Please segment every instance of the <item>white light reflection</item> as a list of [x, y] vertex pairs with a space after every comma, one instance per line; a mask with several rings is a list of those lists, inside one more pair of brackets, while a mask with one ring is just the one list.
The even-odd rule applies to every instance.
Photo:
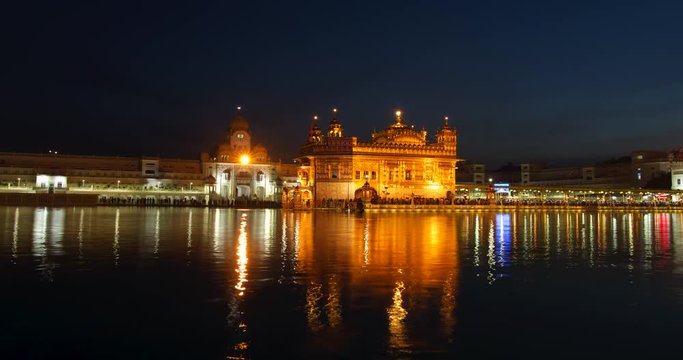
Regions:
[[496, 259], [495, 252], [495, 227], [494, 222], [492, 219], [490, 222], [488, 238], [488, 246], [487, 259], [488, 269], [487, 280], [489, 284], [493, 284], [495, 280]]
[[474, 247], [474, 253], [473, 260], [475, 268], [480, 266], [480, 242], [481, 232], [479, 214], [477, 214], [476, 216], [475, 214], [474, 225], [474, 238], [475, 242]]
[[191, 209], [190, 209], [188, 213], [187, 228], [187, 233], [186, 252], [187, 260], [186, 265], [190, 265], [191, 261], [190, 259], [192, 244], [192, 217], [193, 213]]
[[18, 248], [19, 226], [19, 210], [18, 206], [15, 210], [14, 219], [13, 230], [12, 243], [11, 252], [12, 264], [16, 264], [18, 257]]
[[643, 216], [643, 235], [642, 237], [643, 241], [644, 259], [643, 263], [644, 269], [648, 271], [652, 269], [653, 252], [652, 248], [653, 242], [653, 228], [652, 224], [653, 220], [652, 214], [648, 213]]
[[78, 259], [81, 260], [83, 259], [83, 239], [84, 217], [84, 209], [80, 209], [79, 221], [77, 237], [78, 243]]
[[63, 255], [63, 237], [64, 233], [65, 211], [62, 209], [58, 209], [52, 208], [50, 212], [51, 212], [50, 231], [50, 241], [49, 248], [51, 255]]
[[117, 207], [115, 214], [114, 234], [113, 249], [112, 248], [115, 265], [118, 265], [120, 256], [119, 252], [120, 244], [119, 246], [120, 234], [120, 230], [119, 226], [120, 218], [120, 211]]
[[[155, 221], [154, 234], [154, 241], [155, 239], [153, 254], [154, 252], [155, 257], [158, 257], [159, 253], [160, 241], [160, 211], [158, 208], [156, 211]], [[117, 216], [118, 214], [118, 208], [117, 210]]]
[[265, 252], [268, 256], [272, 255], [273, 248], [274, 232], [275, 227], [273, 221], [274, 221], [273, 212], [274, 210], [270, 209], [266, 209], [264, 213], [263, 236], [265, 248]]
[[35, 257], [45, 257], [47, 254], [47, 220], [48, 212], [47, 208], [36, 208], [34, 211], [33, 232], [32, 245], [32, 252]]

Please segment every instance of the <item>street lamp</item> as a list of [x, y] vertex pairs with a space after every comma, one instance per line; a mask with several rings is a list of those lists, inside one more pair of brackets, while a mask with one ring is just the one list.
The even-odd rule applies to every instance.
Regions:
[[85, 181], [83, 178], [82, 183], [82, 188], [84, 188], [84, 185]]
[[121, 188], [120, 187], [120, 180], [117, 180], [117, 189]]
[[193, 182], [190, 182], [190, 191], [192, 191], [192, 188]]
[[20, 184], [21, 178], [16, 179], [18, 180], [18, 184], [17, 187], [20, 187]]

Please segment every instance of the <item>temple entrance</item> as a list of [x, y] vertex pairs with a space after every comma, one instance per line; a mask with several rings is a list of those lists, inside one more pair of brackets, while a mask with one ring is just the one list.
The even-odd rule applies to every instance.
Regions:
[[236, 190], [237, 190], [236, 197], [240, 198], [241, 197], [247, 197], [247, 198], [251, 196], [251, 190], [249, 186], [243, 185], [237, 185]]

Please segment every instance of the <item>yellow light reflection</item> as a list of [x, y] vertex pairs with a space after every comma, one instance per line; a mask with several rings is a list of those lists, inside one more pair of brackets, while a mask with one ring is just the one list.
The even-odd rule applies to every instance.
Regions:
[[321, 320], [321, 311], [318, 305], [318, 303], [322, 297], [322, 285], [311, 282], [307, 289], [306, 296], [306, 307], [305, 305], [308, 326], [311, 332], [315, 333], [321, 330], [323, 327]]
[[340, 296], [340, 291], [338, 282], [335, 275], [332, 275], [329, 282], [329, 291], [327, 299], [328, 301], [325, 307], [330, 328], [335, 328], [341, 324], [342, 314]]
[[237, 251], [237, 267], [235, 270], [238, 274], [238, 281], [234, 288], [239, 290], [238, 296], [243, 296], [246, 289], [244, 285], [247, 281], [247, 265], [248, 261], [247, 252], [247, 232], [246, 228], [247, 224], [247, 214], [242, 212], [240, 223]]
[[394, 349], [402, 349], [408, 346], [407, 336], [405, 326], [405, 322], [408, 312], [403, 307], [403, 299], [402, 294], [405, 289], [404, 283], [401, 281], [396, 281], [393, 291], [392, 302], [391, 306], [387, 309], [390, 340], [390, 346]]

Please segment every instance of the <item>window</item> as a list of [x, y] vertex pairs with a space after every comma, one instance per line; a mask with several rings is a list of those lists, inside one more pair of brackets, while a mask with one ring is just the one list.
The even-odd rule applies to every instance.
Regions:
[[411, 170], [406, 170], [405, 173], [405, 180], [411, 180], [412, 178], [411, 174]]
[[368, 179], [369, 177], [369, 173], [368, 171], [364, 171], [364, 175], [363, 173], [365, 179]]
[[358, 179], [356, 180], [360, 179], [360, 171], [356, 171], [355, 174], [355, 179]]
[[261, 182], [262, 181], [264, 180], [264, 173], [260, 171], [257, 174], [257, 181]]
[[377, 176], [375, 171], [372, 171], [371, 174], [371, 179], [374, 180], [375, 180]]
[[225, 170], [223, 173], [223, 179], [226, 180], [230, 180], [231, 178], [231, 174], [230, 170]]
[[242, 133], [238, 133], [237, 136], [238, 139], [242, 139], [244, 138], [244, 134]]
[[679, 179], [681, 178], [677, 179], [677, 185], [681, 185], [681, 179]]

